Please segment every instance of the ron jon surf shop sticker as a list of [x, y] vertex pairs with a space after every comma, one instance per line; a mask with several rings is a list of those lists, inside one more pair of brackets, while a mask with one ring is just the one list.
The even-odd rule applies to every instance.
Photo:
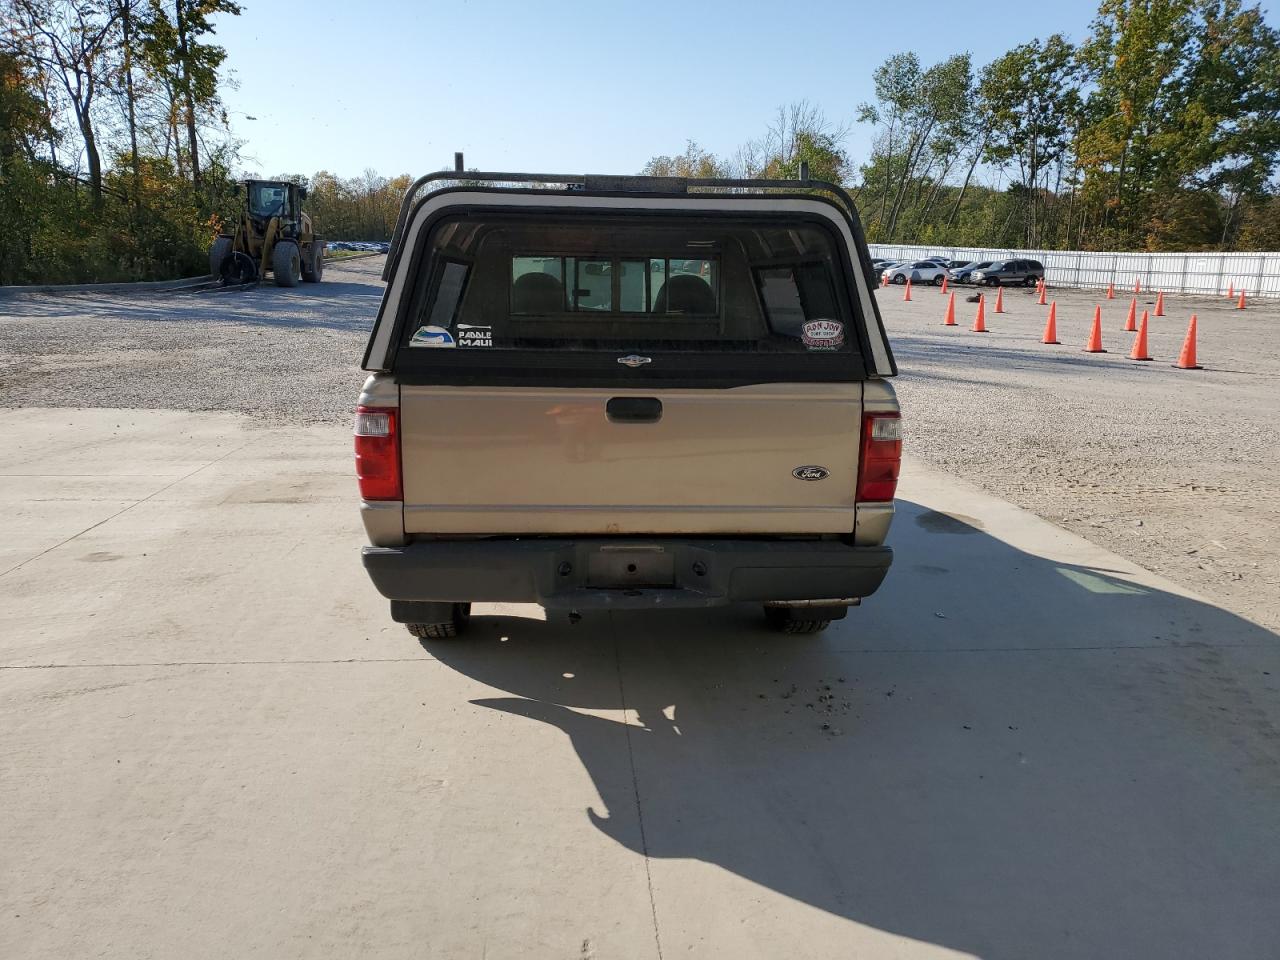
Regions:
[[802, 325], [801, 332], [802, 343], [811, 350], [837, 350], [844, 340], [843, 324], [832, 320], [820, 319], [807, 322]]

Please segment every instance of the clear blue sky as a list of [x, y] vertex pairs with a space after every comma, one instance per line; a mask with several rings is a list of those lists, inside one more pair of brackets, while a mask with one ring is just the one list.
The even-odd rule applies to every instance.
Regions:
[[[1092, 0], [1062, 0], [1005, 6], [963, 2], [867, 3], [807, 2], [513, 2], [457, 0], [447, 3], [361, 0], [244, 0], [242, 16], [217, 18], [217, 33], [239, 87], [224, 94], [248, 169], [264, 175], [329, 171], [348, 177], [371, 167], [384, 174], [428, 172], [451, 164], [454, 150], [464, 150], [468, 167], [491, 170], [634, 173], [654, 154], [680, 152], [688, 138], [717, 154], [731, 154], [742, 142], [762, 135], [777, 105], [808, 98], [836, 122], [853, 120], [857, 105], [872, 98], [871, 71], [892, 53], [913, 49], [926, 65], [967, 49], [979, 67], [1017, 43], [1059, 32], [1077, 41], [1084, 36], [1097, 4]], [[871, 129], [856, 124], [846, 145], [856, 162], [864, 159]]]

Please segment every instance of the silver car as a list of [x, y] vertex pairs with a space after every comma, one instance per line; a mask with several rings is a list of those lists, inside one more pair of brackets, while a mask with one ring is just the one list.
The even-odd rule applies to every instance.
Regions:
[[946, 268], [931, 259], [911, 262], [904, 262], [888, 268], [884, 271], [884, 275], [888, 277], [891, 283], [905, 284], [909, 278], [914, 283], [931, 283], [935, 285], [941, 285], [943, 281], [948, 275]]

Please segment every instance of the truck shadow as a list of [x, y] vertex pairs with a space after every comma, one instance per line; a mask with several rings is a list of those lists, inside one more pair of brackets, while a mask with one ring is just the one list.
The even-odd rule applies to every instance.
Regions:
[[[792, 639], [767, 633], [756, 608], [587, 617], [577, 626], [479, 615], [471, 641], [426, 645], [442, 663], [506, 694], [473, 702], [560, 729], [590, 773], [601, 803], [589, 797], [575, 816], [651, 861], [659, 929], [705, 932], [705, 921], [666, 880], [665, 859], [696, 859], [858, 924], [988, 958], [1273, 956], [1280, 929], [1273, 893], [1280, 885], [1280, 840], [1274, 814], [1280, 799], [1280, 644], [1275, 634], [1216, 607], [1100, 569], [1061, 563], [1011, 547], [968, 520], [899, 501], [895, 567], [881, 593], [822, 636]], [[735, 904], [717, 903], [717, 913], [732, 915]], [[838, 956], [824, 940], [813, 952]]]

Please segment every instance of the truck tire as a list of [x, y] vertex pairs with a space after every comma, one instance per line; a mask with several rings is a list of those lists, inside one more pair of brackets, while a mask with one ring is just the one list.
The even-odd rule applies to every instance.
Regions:
[[283, 241], [276, 244], [272, 254], [272, 268], [276, 285], [284, 287], [293, 287], [298, 285], [301, 271], [301, 261], [298, 245], [292, 241]]
[[811, 634], [817, 633], [826, 629], [832, 621], [828, 619], [804, 619], [793, 616], [792, 611], [785, 608], [765, 607], [765, 618], [770, 627], [779, 632], [790, 635]]
[[453, 603], [452, 608], [452, 614], [449, 620], [442, 622], [425, 623], [419, 622], [405, 624], [407, 630], [414, 636], [420, 639], [450, 639], [458, 637], [466, 628], [469, 622], [471, 603]]
[[209, 255], [210, 265], [210, 275], [215, 278], [220, 277], [223, 262], [232, 249], [233, 237], [217, 236], [211, 246]]

